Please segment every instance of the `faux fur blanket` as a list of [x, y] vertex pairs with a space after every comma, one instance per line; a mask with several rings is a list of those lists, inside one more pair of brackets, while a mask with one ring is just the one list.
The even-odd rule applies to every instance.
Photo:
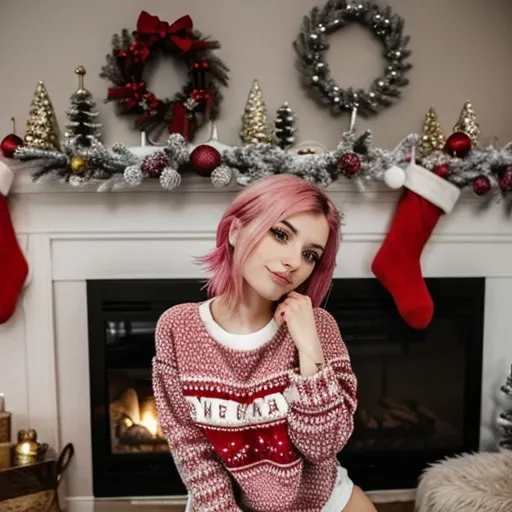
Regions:
[[424, 512], [512, 512], [512, 453], [479, 453], [475, 454], [466, 454], [438, 462], [425, 471], [421, 477], [416, 496], [416, 511]]

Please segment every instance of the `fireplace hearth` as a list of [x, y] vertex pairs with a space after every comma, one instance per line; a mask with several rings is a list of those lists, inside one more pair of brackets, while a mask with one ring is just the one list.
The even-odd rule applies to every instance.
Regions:
[[[359, 405], [356, 413], [354, 433], [347, 446], [338, 456], [354, 481], [365, 490], [413, 488], [426, 465], [445, 456], [478, 449], [479, 439], [485, 278], [429, 278], [427, 283], [435, 304], [435, 316], [429, 328], [421, 332], [411, 329], [401, 319], [390, 296], [375, 279], [336, 279], [325, 308], [335, 316], [349, 350], [359, 385]], [[175, 303], [204, 300], [203, 282], [193, 279], [167, 279], [163, 280], [95, 280], [87, 282], [93, 471], [94, 497], [186, 495], [186, 490], [173, 463], [158, 423], [151, 387], [151, 360], [154, 354], [154, 328], [160, 314]]]

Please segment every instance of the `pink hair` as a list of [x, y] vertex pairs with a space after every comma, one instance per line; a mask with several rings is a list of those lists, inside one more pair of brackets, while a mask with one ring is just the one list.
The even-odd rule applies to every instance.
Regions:
[[[340, 214], [332, 202], [319, 187], [303, 179], [291, 174], [280, 174], [265, 178], [253, 184], [238, 194], [225, 212], [217, 228], [216, 241], [216, 248], [199, 260], [211, 274], [207, 287], [209, 296], [225, 295], [231, 306], [235, 307], [243, 301], [243, 279], [241, 270], [247, 258], [254, 248], [275, 223], [298, 213], [310, 212], [325, 215], [329, 226], [329, 235], [325, 250], [319, 262], [301, 290], [305, 294], [309, 296], [315, 308], [320, 305], [330, 286], [336, 262], [336, 257], [341, 239], [340, 224]], [[233, 249], [229, 242], [229, 232], [233, 220], [238, 220], [241, 224], [244, 234], [244, 241]]]

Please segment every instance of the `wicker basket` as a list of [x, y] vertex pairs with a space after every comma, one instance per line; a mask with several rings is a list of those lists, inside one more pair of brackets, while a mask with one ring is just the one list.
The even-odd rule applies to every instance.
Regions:
[[44, 461], [30, 466], [22, 466], [0, 471], [0, 512], [61, 512], [58, 496], [58, 487], [63, 474], [75, 452], [72, 444], [67, 444], [57, 459]]

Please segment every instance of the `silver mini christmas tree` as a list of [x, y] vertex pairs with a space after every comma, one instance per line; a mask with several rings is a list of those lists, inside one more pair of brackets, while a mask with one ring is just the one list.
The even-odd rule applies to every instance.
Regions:
[[71, 105], [66, 114], [68, 119], [66, 126], [67, 130], [64, 136], [68, 139], [77, 147], [90, 147], [93, 143], [92, 139], [101, 140], [100, 129], [102, 125], [94, 121], [99, 114], [95, 109], [96, 103], [92, 95], [84, 86], [84, 78], [86, 71], [83, 66], [78, 66], [75, 71], [79, 78], [79, 84], [78, 89], [71, 95]]
[[499, 414], [497, 422], [502, 435], [502, 437], [499, 443], [499, 449], [503, 451], [512, 451], [512, 365], [510, 374], [507, 378], [505, 384], [500, 388], [510, 402], [509, 407]]

